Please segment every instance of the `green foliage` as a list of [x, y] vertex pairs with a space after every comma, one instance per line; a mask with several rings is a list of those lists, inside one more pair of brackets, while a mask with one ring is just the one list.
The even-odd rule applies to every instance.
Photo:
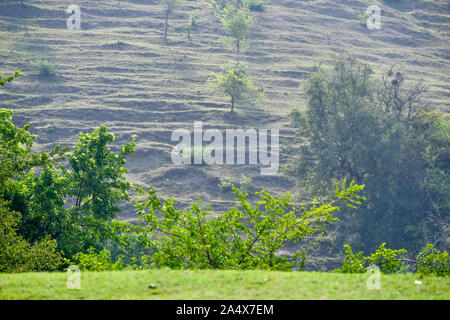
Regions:
[[365, 258], [366, 261], [369, 266], [374, 265], [378, 266], [381, 272], [386, 273], [396, 273], [401, 269], [402, 265], [402, 260], [407, 252], [405, 249], [393, 250], [385, 247], [386, 243], [382, 243], [376, 252]]
[[21, 73], [20, 71], [15, 71], [14, 75], [11, 75], [5, 78], [3, 78], [0, 74], [0, 87], [1, 87], [7, 83], [11, 82], [15, 78], [22, 74]]
[[351, 214], [344, 213], [344, 223], [338, 225], [339, 238], [336, 244], [348, 243], [366, 250], [373, 250], [381, 241], [412, 251], [418, 250], [426, 241], [432, 242], [436, 236], [441, 247], [449, 246], [444, 232], [449, 227], [448, 203], [448, 185], [450, 162], [448, 121], [435, 111], [431, 112], [421, 99], [427, 88], [420, 82], [409, 88], [404, 88], [405, 76], [402, 70], [395, 72], [392, 67], [381, 79], [375, 78], [370, 67], [349, 57], [336, 57], [330, 67], [319, 66], [317, 72], [311, 75], [305, 87], [307, 106], [305, 110], [295, 110], [292, 114], [292, 123], [297, 129], [296, 145], [292, 148], [293, 159], [286, 171], [313, 194], [325, 196], [333, 192], [328, 182], [344, 178], [353, 179], [357, 183], [366, 185], [367, 202]]
[[123, 270], [123, 266], [120, 259], [112, 264], [111, 259], [111, 253], [106, 249], [97, 252], [95, 248], [91, 247], [87, 249], [87, 253], [80, 252], [74, 255], [72, 259], [72, 263], [78, 266], [81, 271], [106, 271]]
[[250, 33], [250, 29], [254, 22], [254, 18], [250, 14], [249, 10], [245, 7], [239, 8], [229, 5], [217, 13], [220, 19], [226, 33], [228, 37], [232, 38], [237, 55], [239, 55], [242, 47], [247, 41], [249, 37]]
[[0, 194], [3, 194], [10, 184], [12, 179], [20, 179], [24, 171], [40, 163], [41, 157], [37, 154], [33, 154], [31, 151], [32, 144], [35, 137], [28, 132], [29, 125], [27, 125], [23, 128], [16, 128], [11, 120], [13, 113], [12, 111], [4, 109], [0, 109], [0, 190]]
[[219, 186], [219, 189], [223, 192], [227, 192], [232, 190], [233, 188], [233, 182], [232, 178], [228, 177], [224, 177], [219, 179], [220, 182], [218, 186]]
[[265, 11], [265, 6], [269, 0], [244, 0], [244, 5], [249, 8], [250, 11], [263, 12]]
[[243, 174], [241, 174], [241, 177], [239, 182], [240, 186], [240, 190], [244, 193], [248, 193], [251, 189], [253, 184], [252, 178], [247, 176]]
[[348, 245], [344, 245], [346, 254], [344, 258], [344, 262], [341, 268], [337, 269], [337, 271], [345, 273], [363, 273], [367, 271], [368, 267], [373, 266], [379, 267], [381, 272], [386, 273], [396, 273], [402, 268], [403, 264], [406, 260], [404, 256], [407, 252], [405, 249], [395, 250], [389, 249], [385, 247], [386, 243], [382, 243], [374, 253], [369, 256], [363, 257], [364, 252], [353, 253], [351, 246]]
[[32, 245], [27, 242], [23, 237], [17, 234], [17, 226], [20, 222], [20, 213], [14, 212], [9, 210], [4, 202], [0, 201], [0, 272], [20, 272], [43, 271], [52, 271], [57, 269], [64, 261], [60, 253], [56, 251], [57, 246], [56, 242], [49, 237], [45, 237], [43, 240]]
[[344, 258], [343, 266], [335, 271], [346, 273], [362, 273], [366, 272], [369, 266], [375, 266], [379, 267], [381, 272], [390, 274], [399, 272], [408, 268], [404, 266], [413, 265], [418, 273], [426, 275], [432, 275], [448, 277], [450, 274], [450, 260], [447, 251], [440, 252], [439, 250], [435, 249], [433, 245], [428, 244], [420, 251], [415, 260], [408, 259], [404, 256], [408, 253], [405, 249], [393, 250], [385, 247], [386, 243], [382, 243], [376, 252], [364, 258], [362, 250], [356, 254], [352, 252], [352, 248], [348, 245], [344, 245], [346, 254]]
[[55, 65], [54, 63], [47, 60], [35, 60], [30, 63], [30, 66], [32, 70], [40, 76], [47, 77], [54, 76], [56, 73]]
[[342, 266], [338, 270], [339, 272], [346, 273], [362, 273], [366, 272], [365, 261], [363, 257], [363, 252], [361, 251], [355, 254], [352, 250], [351, 246], [347, 245], [344, 245], [345, 249], [346, 248], [345, 252], [346, 254], [344, 258], [344, 262]]
[[250, 79], [246, 76], [245, 72], [242, 68], [235, 66], [237, 67], [226, 67], [221, 72], [216, 74], [215, 77], [209, 80], [209, 85], [218, 91], [218, 93], [230, 98], [231, 112], [234, 112], [234, 108], [237, 103], [241, 103], [246, 101], [255, 102], [263, 101], [265, 97], [264, 93], [254, 85]]
[[418, 262], [417, 267], [417, 272], [426, 275], [432, 274], [438, 276], [450, 277], [450, 261], [449, 256], [447, 251], [443, 251], [442, 253], [438, 250], [431, 244], [427, 244], [419, 253], [416, 258]]
[[[326, 233], [326, 227], [339, 219], [334, 214], [348, 203], [358, 204], [364, 198], [358, 194], [364, 187], [351, 182], [347, 187], [345, 181], [338, 188], [335, 199], [321, 204], [315, 199], [311, 205], [303, 204], [300, 209], [294, 208], [289, 192], [276, 199], [264, 190], [256, 194], [262, 199], [254, 206], [247, 201], [247, 194], [243, 194], [240, 190], [234, 189], [240, 208], [232, 208], [227, 212], [213, 219], [208, 219], [211, 208], [202, 209], [198, 201], [192, 204], [190, 209], [182, 211], [175, 209], [175, 200], [158, 198], [154, 189], [148, 190], [148, 200], [134, 201], [138, 213], [147, 224], [147, 231], [153, 234], [148, 240], [156, 250], [152, 258], [152, 266], [166, 266], [178, 269], [251, 269], [290, 270], [296, 265], [304, 265], [304, 252], [298, 252], [290, 256], [283, 256], [279, 252], [287, 243], [300, 241], [309, 236]], [[143, 195], [145, 190], [138, 188], [139, 194]]]
[[199, 13], [198, 10], [196, 10], [190, 15], [189, 22], [185, 27], [187, 34], [187, 35], [189, 39], [191, 35], [191, 31], [197, 27], [197, 22]]
[[367, 24], [367, 22], [370, 17], [371, 17], [371, 13], [367, 11], [363, 11], [365, 12], [359, 15], [359, 20], [360, 24], [364, 25], [365, 27]]
[[[73, 153], [67, 153], [67, 148], [56, 147], [49, 153], [32, 151], [34, 136], [28, 132], [29, 125], [18, 129], [11, 121], [12, 111], [0, 109], [0, 199], [7, 201], [9, 209], [21, 214], [21, 221], [17, 227], [19, 235], [30, 243], [38, 243], [49, 237], [57, 241], [58, 251], [62, 250], [69, 259], [73, 254], [85, 250], [90, 246], [100, 247], [111, 235], [111, 222], [119, 210], [118, 202], [127, 199], [130, 185], [126, 180], [125, 158], [134, 153], [134, 140], [122, 147], [119, 154], [112, 152], [107, 145], [114, 141], [114, 136], [103, 126], [91, 133], [79, 135], [80, 142], [75, 146]], [[73, 206], [66, 205], [66, 200]]]
[[108, 145], [114, 142], [115, 138], [113, 134], [108, 132], [106, 126], [101, 126], [91, 133], [81, 134], [78, 137], [80, 142], [76, 144], [73, 151], [69, 157], [69, 162], [72, 169], [68, 174], [69, 184], [69, 195], [76, 198], [75, 205], [75, 209], [83, 213], [90, 213], [95, 219], [106, 220], [114, 217], [120, 209], [116, 204], [121, 200], [128, 199], [128, 195], [127, 191], [130, 187], [130, 183], [126, 181], [126, 174], [128, 171], [125, 167], [126, 158], [134, 153], [135, 143], [135, 137], [132, 138], [131, 142], [120, 148], [120, 152], [117, 154], [110, 150]]

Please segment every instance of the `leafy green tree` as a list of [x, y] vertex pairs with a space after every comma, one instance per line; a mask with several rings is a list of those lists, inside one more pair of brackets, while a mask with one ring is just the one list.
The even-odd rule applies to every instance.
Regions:
[[[17, 129], [11, 120], [13, 114], [11, 110], [0, 109], [0, 272], [16, 272], [56, 270], [63, 262], [63, 257], [56, 251], [57, 243], [47, 236], [40, 241], [30, 243], [18, 233], [21, 222], [21, 213], [13, 208], [23, 209], [26, 207], [25, 196], [26, 186], [20, 181], [27, 177], [27, 171], [36, 166], [46, 163], [50, 155], [46, 153], [32, 153], [32, 142], [35, 137], [27, 131], [29, 126]], [[14, 75], [4, 78], [0, 77], [0, 87], [11, 81], [21, 73], [17, 70]]]
[[[297, 140], [299, 147], [293, 147], [294, 159], [286, 171], [298, 178], [299, 183], [314, 193], [324, 197], [331, 191], [327, 182], [343, 178], [352, 179], [357, 183], [366, 185], [367, 202], [353, 213], [345, 216], [339, 225], [340, 243], [350, 243], [354, 246], [371, 250], [380, 242], [387, 242], [396, 247], [404, 247], [411, 251], [418, 250], [425, 240], [428, 230], [436, 235], [436, 230], [431, 230], [428, 224], [427, 212], [436, 212], [430, 199], [434, 199], [444, 208], [449, 195], [445, 195], [445, 188], [433, 188], [432, 179], [437, 178], [441, 187], [445, 186], [449, 167], [449, 145], [447, 121], [438, 115], [426, 116], [429, 109], [421, 99], [426, 88], [421, 82], [408, 89], [404, 88], [404, 72], [391, 70], [378, 82], [374, 76], [370, 67], [349, 57], [337, 57], [329, 68], [321, 66], [310, 77], [305, 87], [307, 105], [305, 110], [297, 110], [292, 113], [293, 124], [298, 130]], [[441, 211], [440, 226], [434, 221], [433, 227], [442, 229], [437, 234], [446, 234], [443, 230], [448, 229], [448, 215]], [[440, 160], [435, 163], [440, 170], [433, 169], [432, 164], [423, 155], [428, 152]], [[441, 236], [439, 241], [443, 247], [447, 237]], [[424, 181], [429, 188], [424, 191]]]
[[[336, 186], [335, 199], [320, 204], [316, 199], [309, 205], [303, 203], [299, 209], [294, 208], [289, 193], [277, 198], [272, 197], [267, 191], [257, 193], [261, 199], [255, 206], [246, 200], [247, 195], [234, 188], [240, 208], [232, 208], [224, 214], [208, 219], [210, 208], [202, 209], [199, 202], [193, 203], [189, 209], [182, 211], [175, 209], [175, 199], [159, 199], [154, 189], [148, 190], [148, 200], [136, 200], [135, 205], [141, 218], [147, 223], [147, 230], [151, 235], [148, 240], [156, 250], [152, 258], [152, 266], [165, 266], [182, 269], [250, 269], [291, 270], [293, 266], [302, 263], [302, 251], [289, 256], [283, 256], [279, 251], [288, 243], [302, 241], [305, 237], [326, 233], [326, 227], [339, 219], [334, 215], [343, 207], [353, 207], [359, 205], [364, 198], [358, 194], [364, 187], [353, 183], [347, 185], [344, 181]], [[138, 188], [139, 194], [143, 196], [144, 190]]]
[[254, 23], [254, 19], [251, 15], [249, 11], [246, 7], [241, 7], [237, 8], [233, 6], [229, 5], [219, 12], [218, 14], [222, 24], [228, 37], [232, 39], [234, 47], [236, 52], [236, 56], [238, 57], [243, 45], [247, 42], [250, 35], [250, 29]]
[[7, 200], [10, 210], [21, 213], [21, 222], [18, 226], [18, 232], [26, 241], [33, 243], [41, 241], [48, 236], [57, 241], [58, 250], [63, 250], [67, 258], [92, 246], [100, 247], [111, 235], [111, 222], [119, 210], [118, 202], [128, 199], [127, 191], [131, 185], [124, 179], [127, 171], [124, 167], [126, 158], [134, 152], [134, 140], [122, 147], [118, 155], [107, 146], [114, 141], [114, 136], [104, 127], [97, 128], [93, 133], [79, 134], [80, 142], [76, 145], [72, 153], [67, 153], [67, 148], [56, 147], [50, 152], [33, 152], [32, 147], [35, 136], [28, 132], [28, 125], [18, 129], [11, 121], [12, 111], [0, 109], [0, 155], [1, 159], [0, 174], [0, 199]]
[[230, 100], [231, 112], [233, 113], [236, 104], [246, 101], [256, 102], [261, 101], [265, 98], [264, 92], [260, 89], [253, 85], [252, 81], [247, 77], [244, 70], [239, 67], [225, 67], [223, 71], [215, 75], [215, 78], [209, 80], [209, 84], [221, 94], [229, 98]]
[[128, 190], [131, 184], [125, 180], [127, 171], [125, 167], [126, 158], [134, 153], [135, 139], [121, 147], [118, 154], [110, 150], [108, 145], [114, 142], [115, 138], [113, 134], [108, 132], [106, 126], [102, 126], [89, 133], [78, 135], [80, 142], [76, 144], [73, 151], [68, 155], [70, 168], [64, 175], [67, 180], [66, 195], [75, 202], [69, 210], [68, 214], [74, 222], [71, 224], [76, 226], [74, 240], [79, 243], [79, 247], [75, 248], [72, 253], [85, 250], [90, 246], [98, 246], [111, 237], [111, 222], [120, 210], [118, 203], [122, 200], [129, 200]]
[[32, 245], [17, 233], [17, 226], [20, 222], [20, 213], [11, 211], [3, 200], [0, 200], [0, 272], [20, 272], [43, 271], [49, 271], [56, 270], [64, 261], [60, 253], [56, 252], [57, 246], [56, 242], [49, 237], [44, 238], [43, 240]]
[[161, 0], [161, 5], [163, 6], [165, 14], [164, 38], [164, 41], [167, 41], [168, 27], [169, 17], [173, 12], [177, 10], [183, 5], [184, 1], [185, 0]]

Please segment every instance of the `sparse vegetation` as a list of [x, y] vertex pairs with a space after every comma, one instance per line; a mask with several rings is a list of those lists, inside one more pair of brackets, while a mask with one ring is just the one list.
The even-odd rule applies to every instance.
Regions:
[[55, 65], [53, 62], [46, 60], [35, 60], [30, 63], [30, 67], [33, 72], [40, 76], [47, 77], [55, 76], [56, 74], [56, 70]]
[[241, 174], [240, 180], [239, 182], [240, 186], [240, 190], [244, 193], [248, 193], [251, 189], [253, 185], [253, 181], [252, 178], [247, 176], [243, 174]]
[[228, 177], [223, 177], [225, 178], [219, 178], [220, 182], [218, 186], [221, 191], [223, 192], [227, 192], [232, 190], [233, 188], [233, 182], [232, 178]]
[[195, 29], [197, 27], [197, 23], [198, 15], [199, 15], [198, 11], [194, 11], [190, 16], [189, 21], [189, 23], [185, 26], [187, 34], [188, 39], [192, 38], [191, 37], [191, 31]]
[[225, 31], [227, 35], [231, 40], [237, 56], [238, 57], [240, 53], [242, 48], [247, 42], [249, 38], [250, 33], [250, 29], [254, 22], [254, 18], [250, 14], [249, 10], [245, 7], [241, 7], [237, 8], [231, 5], [230, 5], [221, 10], [218, 14], [219, 16]]
[[368, 19], [371, 17], [371, 13], [367, 11], [363, 11], [365, 12], [359, 15], [359, 21], [361, 25], [366, 26], [367, 24]]
[[184, 4], [184, 0], [161, 0], [161, 5], [163, 6], [165, 15], [164, 34], [164, 41], [167, 42], [168, 32], [169, 18], [172, 13], [177, 10]]

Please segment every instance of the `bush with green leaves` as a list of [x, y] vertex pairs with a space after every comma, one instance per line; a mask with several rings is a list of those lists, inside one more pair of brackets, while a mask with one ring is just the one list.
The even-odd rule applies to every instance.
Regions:
[[362, 273], [366, 272], [367, 268], [363, 265], [365, 265], [365, 260], [363, 256], [363, 252], [361, 251], [357, 253], [354, 253], [351, 247], [351, 246], [347, 245], [344, 245], [345, 251], [346, 256], [345, 254], [343, 265], [337, 270], [343, 273]]
[[395, 273], [399, 271], [402, 267], [403, 263], [405, 260], [405, 255], [408, 252], [404, 249], [393, 250], [385, 247], [387, 243], [382, 243], [376, 252], [365, 258], [366, 262], [369, 266], [378, 266], [381, 272], [386, 273]]
[[119, 153], [112, 152], [108, 145], [114, 141], [114, 136], [104, 127], [97, 128], [91, 133], [78, 135], [80, 142], [75, 146], [73, 152], [68, 153], [66, 148], [55, 147], [51, 152], [34, 152], [32, 149], [35, 136], [28, 133], [29, 125], [18, 129], [11, 120], [13, 114], [12, 111], [0, 109], [0, 199], [4, 200], [10, 210], [21, 214], [21, 221], [16, 230], [28, 243], [37, 243], [49, 236], [57, 242], [58, 252], [62, 250], [67, 258], [92, 246], [99, 248], [111, 237], [111, 222], [120, 210], [118, 203], [127, 199], [130, 185], [125, 176], [127, 172], [124, 166], [127, 157], [134, 153], [134, 140], [122, 147]]
[[21, 73], [20, 71], [14, 71], [16, 72], [12, 75], [8, 76], [5, 78], [3, 78], [0, 74], [0, 87], [1, 87], [7, 83], [11, 82], [15, 78], [22, 74]]
[[432, 244], [427, 244], [419, 253], [415, 259], [409, 259], [405, 256], [408, 252], [404, 249], [394, 250], [386, 248], [386, 243], [382, 243], [375, 253], [368, 256], [363, 256], [363, 250], [355, 254], [349, 245], [344, 245], [346, 256], [345, 254], [343, 265], [335, 271], [346, 273], [363, 273], [367, 271], [370, 266], [375, 266], [379, 267], [380, 271], [387, 274], [392, 273], [397, 273], [403, 270], [408, 270], [409, 266], [413, 266], [418, 273], [426, 275], [432, 274], [438, 276], [450, 277], [450, 260], [447, 251], [440, 252]]
[[[364, 198], [359, 194], [364, 186], [343, 182], [337, 185], [335, 199], [321, 203], [316, 199], [309, 205], [303, 204], [297, 209], [293, 205], [291, 196], [287, 193], [276, 199], [265, 191], [256, 193], [261, 199], [255, 206], [247, 201], [247, 195], [235, 188], [234, 192], [241, 207], [233, 207], [227, 212], [213, 218], [210, 212], [211, 208], [202, 208], [199, 201], [192, 204], [190, 208], [183, 211], [175, 209], [175, 199], [159, 199], [154, 188], [147, 191], [147, 199], [137, 199], [134, 204], [142, 220], [147, 224], [146, 231], [151, 234], [147, 241], [156, 250], [151, 258], [153, 267], [165, 266], [177, 269], [246, 269], [291, 270], [295, 266], [301, 267], [304, 262], [304, 252], [296, 252], [291, 255], [284, 255], [279, 252], [288, 243], [297, 242], [309, 237], [327, 232], [326, 227], [339, 220], [335, 214], [343, 207], [358, 206]], [[137, 187], [140, 197], [146, 193], [143, 189]]]
[[368, 267], [372, 266], [376, 266], [384, 273], [396, 273], [403, 267], [403, 261], [406, 261], [405, 256], [407, 251], [403, 249], [397, 250], [393, 250], [385, 247], [386, 243], [382, 243], [376, 251], [376, 252], [369, 256], [363, 257], [363, 250], [355, 254], [349, 245], [344, 245], [346, 254], [344, 258], [344, 262], [341, 268], [336, 270], [343, 273], [363, 273], [367, 271]]
[[228, 177], [224, 177], [219, 179], [220, 182], [218, 186], [221, 191], [223, 192], [227, 192], [232, 190], [233, 188], [233, 182], [232, 178]]
[[442, 252], [438, 250], [431, 244], [427, 244], [419, 253], [416, 258], [417, 264], [417, 272], [426, 275], [432, 274], [437, 276], [441, 276], [450, 277], [450, 261], [449, 256], [447, 251]]
[[89, 247], [86, 253], [80, 252], [73, 256], [71, 264], [77, 265], [81, 271], [115, 271], [124, 269], [121, 259], [118, 259], [114, 264], [111, 260], [111, 254], [109, 250], [105, 249], [98, 251], [95, 248]]
[[57, 250], [57, 243], [48, 236], [40, 241], [33, 244], [28, 243], [24, 238], [17, 233], [17, 227], [21, 220], [20, 213], [9, 210], [6, 203], [0, 200], [0, 272], [21, 272], [44, 271], [52, 271], [58, 269], [64, 262], [62, 255]]
[[370, 17], [371, 17], [371, 13], [367, 11], [363, 11], [365, 12], [359, 15], [359, 20], [360, 24], [364, 25], [365, 27], [367, 24], [367, 22]]
[[263, 12], [266, 10], [265, 6], [269, 0], [244, 0], [244, 5], [248, 7], [250, 11]]
[[240, 190], [244, 193], [248, 193], [251, 189], [253, 185], [253, 181], [252, 178], [247, 176], [243, 174], [241, 174], [241, 177], [239, 182], [240, 186]]
[[54, 63], [47, 60], [35, 60], [30, 63], [30, 66], [32, 70], [40, 76], [47, 77], [53, 76], [56, 74], [56, 70], [55, 65]]

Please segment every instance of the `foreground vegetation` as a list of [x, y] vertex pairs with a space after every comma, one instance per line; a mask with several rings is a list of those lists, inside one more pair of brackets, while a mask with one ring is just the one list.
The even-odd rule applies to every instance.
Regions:
[[[0, 299], [175, 299], [261, 299], [265, 300], [274, 299], [450, 299], [450, 279], [430, 276], [421, 278], [417, 275], [407, 274], [387, 275], [381, 274], [380, 289], [369, 290], [366, 284], [369, 274], [350, 274], [307, 272], [286, 272], [248, 271], [188, 270], [178, 271], [166, 269], [155, 269], [157, 270], [131, 271], [89, 272], [81, 273], [80, 289], [68, 290], [66, 284], [69, 275], [65, 273], [38, 273], [0, 274]], [[421, 284], [414, 283], [419, 280]]]

